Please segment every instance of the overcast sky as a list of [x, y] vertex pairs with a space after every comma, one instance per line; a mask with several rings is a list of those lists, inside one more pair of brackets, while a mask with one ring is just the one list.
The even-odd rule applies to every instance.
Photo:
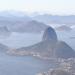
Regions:
[[47, 12], [51, 14], [62, 14], [60, 15], [69, 14], [75, 14], [75, 0], [0, 0], [0, 11], [9, 10], [23, 11], [32, 12]]

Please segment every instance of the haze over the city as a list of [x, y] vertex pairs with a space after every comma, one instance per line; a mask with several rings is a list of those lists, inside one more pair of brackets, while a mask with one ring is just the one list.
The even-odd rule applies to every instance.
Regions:
[[0, 11], [8, 11], [13, 10], [17, 11], [21, 11], [25, 12], [23, 11], [31, 13], [34, 12], [39, 12], [43, 13], [41, 12], [53, 14], [57, 15], [55, 14], [64, 15], [75, 15], [75, 0], [0, 0]]

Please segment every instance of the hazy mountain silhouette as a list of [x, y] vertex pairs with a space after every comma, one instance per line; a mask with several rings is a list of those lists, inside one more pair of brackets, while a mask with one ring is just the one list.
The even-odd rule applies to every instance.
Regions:
[[37, 15], [31, 18], [33, 18], [33, 19], [38, 21], [41, 22], [48, 24], [55, 24], [53, 23], [58, 24], [75, 24], [75, 15], [64, 16], [54, 15], [44, 14], [42, 15]]
[[[19, 24], [22, 24], [20, 25], [24, 24], [29, 21], [32, 20], [31, 18], [24, 13], [15, 11], [4, 11], [0, 12], [0, 26], [9, 26], [7, 27], [12, 28], [12, 26], [16, 25], [18, 27]], [[10, 30], [11, 30], [11, 29], [10, 28]]]
[[[22, 20], [20, 19], [24, 20], [23, 19], [26, 21], [31, 19], [39, 21], [47, 24], [53, 23], [57, 24], [55, 23], [62, 24], [75, 24], [75, 20], [74, 22], [75, 18], [75, 15], [61, 16], [57, 15], [43, 14], [40, 15], [40, 13], [36, 12], [38, 14], [33, 13], [33, 14], [29, 16], [28, 14], [24, 12], [25, 13], [18, 11], [11, 10], [9, 11], [4, 11], [0, 12], [0, 17], [4, 17], [4, 19], [8, 18], [9, 20], [13, 20], [11, 19], [16, 20]], [[35, 16], [32, 15], [35, 14]], [[32, 17], [31, 18], [31, 16], [32, 16]]]
[[57, 42], [57, 37], [56, 33], [54, 29], [50, 27], [48, 27], [45, 31], [43, 35], [42, 41], [43, 40], [52, 40], [56, 42]]
[[35, 33], [39, 33], [45, 30], [48, 26], [40, 22], [39, 22], [32, 20], [30, 21], [29, 21], [23, 24], [20, 24], [12, 26], [11, 30], [17, 32], [24, 32]]

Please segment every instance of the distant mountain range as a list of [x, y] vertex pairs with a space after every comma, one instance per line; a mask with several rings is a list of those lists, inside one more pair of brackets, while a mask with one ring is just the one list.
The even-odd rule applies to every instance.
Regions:
[[31, 18], [24, 13], [20, 12], [12, 11], [2, 11], [4, 12], [0, 12], [0, 26], [12, 26], [13, 24], [17, 24], [18, 25], [19, 23], [23, 24], [21, 23], [25, 23], [33, 19], [31, 19]]
[[18, 11], [11, 10], [9, 11], [2, 11], [0, 12], [0, 16], [7, 17], [22, 17], [27, 16], [27, 13]]
[[45, 14], [43, 15], [37, 15], [33, 17], [32, 18], [37, 21], [42, 22], [48, 24], [75, 24], [75, 15], [64, 16], [54, 15]]
[[34, 32], [34, 33], [43, 31], [44, 29], [48, 27], [48, 25], [53, 24], [60, 24], [61, 27], [63, 25], [61, 24], [74, 25], [75, 23], [75, 15], [65, 16], [52, 15], [46, 14], [42, 14], [44, 15], [40, 14], [42, 15], [36, 14], [35, 16], [31, 15], [29, 15], [25, 13], [14, 11], [2, 11], [4, 12], [0, 12], [0, 26], [6, 26], [13, 32]]
[[49, 26], [43, 23], [35, 21], [36, 20], [32, 20], [30, 21], [29, 21], [25, 23], [17, 23], [19, 24], [16, 23], [9, 27], [10, 31], [15, 32], [21, 32], [22, 34], [22, 32], [35, 33], [40, 33], [46, 29], [48, 26], [49, 28]]
[[11, 32], [27, 32], [38, 33], [42, 31], [44, 31], [44, 29], [48, 27], [47, 25], [41, 22], [39, 22], [34, 20], [33, 21], [31, 17], [23, 13], [19, 12], [11, 12], [3, 11], [5, 12], [0, 12], [0, 26], [7, 26]]
[[24, 12], [16, 11], [2, 11], [4, 12], [0, 12], [0, 17], [8, 18], [12, 18], [8, 20], [11, 20], [13, 17], [13, 20], [19, 19], [22, 20], [20, 19], [24, 20], [22, 19], [27, 20], [28, 20], [32, 19], [38, 21], [48, 24], [75, 24], [75, 15], [66, 15], [68, 16], [64, 15], [66, 16], [54, 15], [46, 14], [42, 14], [35, 12], [38, 14], [33, 13], [30, 15]]

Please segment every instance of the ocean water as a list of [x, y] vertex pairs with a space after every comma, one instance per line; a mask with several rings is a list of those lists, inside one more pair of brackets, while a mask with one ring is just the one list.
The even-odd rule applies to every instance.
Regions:
[[43, 60], [37, 59], [34, 57], [24, 56], [26, 57], [22, 56], [24, 57], [11, 56], [5, 55], [1, 56], [0, 54], [0, 75], [36, 75], [37, 73], [47, 71], [52, 65], [52, 63], [51, 65], [49, 61], [45, 61]]
[[15, 48], [19, 48], [24, 46], [24, 47], [32, 45], [37, 43], [41, 41], [42, 37], [42, 34], [38, 34], [26, 33], [18, 33], [14, 32], [11, 34], [12, 35], [6, 38], [0, 38], [0, 43], [2, 43], [8, 46], [8, 47]]

